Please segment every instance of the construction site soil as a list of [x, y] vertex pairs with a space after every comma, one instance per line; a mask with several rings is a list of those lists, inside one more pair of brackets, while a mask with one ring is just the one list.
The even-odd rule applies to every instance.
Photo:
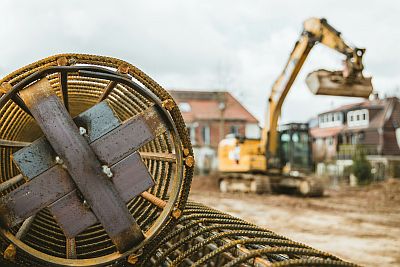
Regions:
[[323, 198], [306, 198], [284, 195], [266, 194], [262, 195], [239, 193], [219, 193], [217, 185], [217, 178], [212, 176], [196, 176], [193, 181], [190, 198], [194, 200], [241, 218], [285, 236], [318, 249], [326, 251], [338, 256], [345, 260], [366, 266], [400, 266], [400, 179], [390, 179], [386, 181], [359, 187], [353, 187], [343, 186], [335, 190], [331, 189], [326, 190]]

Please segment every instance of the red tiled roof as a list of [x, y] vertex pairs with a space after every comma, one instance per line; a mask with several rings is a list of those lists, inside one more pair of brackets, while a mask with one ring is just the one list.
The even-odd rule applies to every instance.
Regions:
[[171, 90], [170, 92], [174, 98], [179, 103], [188, 103], [191, 109], [190, 112], [185, 112], [181, 111], [185, 121], [188, 122], [192, 122], [198, 120], [220, 120], [221, 118], [220, 102], [225, 102], [225, 109], [223, 114], [224, 120], [242, 120], [251, 123], [258, 123], [258, 120], [238, 101], [228, 92], [216, 92], [190, 91], [184, 90], [186, 91]]

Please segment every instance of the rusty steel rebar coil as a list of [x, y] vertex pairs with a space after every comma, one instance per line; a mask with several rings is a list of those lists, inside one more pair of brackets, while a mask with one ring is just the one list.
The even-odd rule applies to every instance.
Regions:
[[357, 266], [354, 264], [346, 262], [330, 254], [312, 248], [306, 245], [292, 241], [287, 238], [224, 213], [218, 211], [201, 204], [188, 201], [182, 216], [173, 230], [163, 238], [158, 246], [151, 248], [147, 247], [141, 257], [141, 266], [231, 266], [300, 266]]
[[[154, 246], [163, 236], [163, 229], [170, 229], [183, 210], [188, 196], [194, 165], [193, 152], [183, 119], [176, 104], [167, 91], [136, 67], [124, 61], [109, 57], [80, 54], [60, 54], [43, 59], [17, 70], [0, 80], [0, 220], [1, 226], [0, 265], [41, 266], [83, 266], [124, 265], [136, 262], [144, 246]], [[115, 213], [114, 208], [106, 199], [118, 202], [121, 211], [130, 214], [125, 219], [128, 229], [120, 220], [111, 222], [107, 215]], [[97, 155], [91, 164], [73, 157], [93, 154], [92, 149]], [[111, 189], [90, 181], [89, 177], [97, 175], [105, 185], [113, 184]], [[127, 186], [131, 182], [128, 176], [141, 178], [140, 186]], [[91, 188], [101, 188], [106, 196], [98, 196]], [[89, 171], [90, 164], [104, 168]], [[81, 140], [83, 145], [79, 146], [68, 140]], [[128, 240], [131, 236], [136, 237], [135, 242]]]

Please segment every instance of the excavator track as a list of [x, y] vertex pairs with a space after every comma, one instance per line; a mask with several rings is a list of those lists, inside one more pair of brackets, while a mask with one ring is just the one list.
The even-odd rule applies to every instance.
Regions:
[[219, 185], [220, 191], [225, 193], [228, 192], [236, 192], [253, 193], [262, 194], [267, 193], [271, 193], [271, 183], [269, 177], [265, 175], [257, 174], [235, 173], [229, 174], [224, 174], [220, 176], [219, 181]]
[[299, 193], [301, 196], [310, 197], [319, 197], [323, 196], [324, 191], [324, 187], [321, 181], [318, 180], [314, 178], [315, 179], [309, 178], [303, 178], [303, 181], [300, 182], [298, 189]]
[[310, 176], [285, 176], [277, 175], [271, 177], [271, 185], [273, 192], [287, 194], [296, 195], [304, 197], [319, 197], [323, 196], [324, 191], [324, 187], [322, 182], [318, 178]]
[[240, 173], [239, 173], [222, 174], [219, 179], [219, 185], [220, 191], [224, 193], [229, 192], [258, 193], [256, 194], [278, 193], [294, 195], [299, 195], [305, 197], [318, 197], [323, 196], [324, 191], [324, 187], [320, 180], [314, 177], [269, 175]]

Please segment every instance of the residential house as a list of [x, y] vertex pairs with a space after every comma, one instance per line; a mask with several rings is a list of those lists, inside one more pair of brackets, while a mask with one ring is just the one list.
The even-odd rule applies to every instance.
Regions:
[[248, 137], [258, 138], [260, 130], [258, 120], [236, 99], [228, 92], [224, 92], [181, 90], [170, 90], [170, 93], [177, 102], [186, 124], [194, 150], [196, 161], [196, 166], [201, 173], [207, 173], [217, 169], [217, 148], [219, 143], [227, 134], [244, 135]]
[[352, 157], [357, 149], [363, 150], [372, 164], [374, 173], [377, 178], [390, 177], [400, 177], [400, 102], [398, 98], [394, 97], [379, 99], [376, 96], [374, 99], [365, 101], [359, 103], [347, 105], [322, 113], [318, 115], [318, 125], [310, 129], [310, 133], [313, 139], [312, 145], [313, 157], [314, 161], [320, 169], [330, 163], [339, 167], [337, 174], [343, 173], [344, 167], [352, 164]]

